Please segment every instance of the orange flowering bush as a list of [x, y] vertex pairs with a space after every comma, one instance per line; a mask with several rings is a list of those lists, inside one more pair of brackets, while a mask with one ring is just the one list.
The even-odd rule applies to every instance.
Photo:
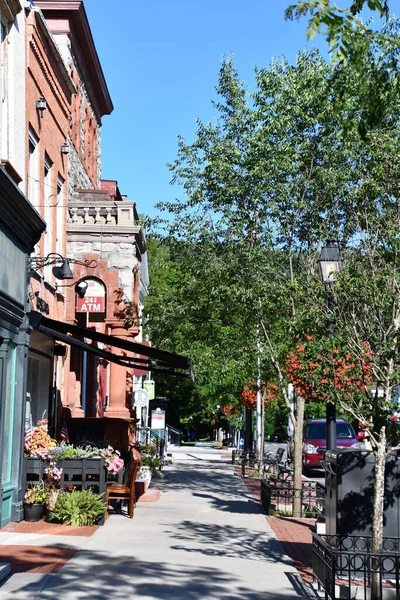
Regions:
[[[279, 392], [278, 386], [270, 382], [266, 384], [262, 381], [261, 392], [263, 398], [265, 393], [265, 399], [264, 404], [265, 408], [276, 406], [278, 400]], [[245, 385], [241, 394], [241, 402], [248, 408], [252, 409], [256, 407], [256, 402], [257, 398], [256, 389], [254, 382], [250, 382], [250, 385]]]
[[230, 416], [238, 414], [240, 412], [237, 406], [235, 406], [231, 404], [227, 405], [225, 405], [222, 407], [222, 411], [225, 416]]
[[48, 421], [43, 418], [37, 422], [37, 426], [29, 429], [25, 435], [24, 448], [26, 453], [32, 456], [40, 457], [44, 459], [47, 458], [48, 452], [49, 449], [55, 447], [57, 443], [48, 433]]
[[289, 380], [298, 394], [306, 400], [316, 400], [333, 401], [336, 393], [345, 398], [353, 397], [358, 393], [362, 391], [372, 383], [372, 354], [367, 343], [365, 344], [360, 356], [356, 356], [347, 349], [333, 346], [330, 340], [315, 340], [311, 335], [305, 335], [305, 341], [289, 354], [286, 364], [286, 373]]

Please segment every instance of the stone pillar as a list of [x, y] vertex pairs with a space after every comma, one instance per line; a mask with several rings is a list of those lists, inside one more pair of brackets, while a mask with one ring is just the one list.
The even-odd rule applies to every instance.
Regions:
[[[133, 369], [128, 369], [115, 363], [110, 363], [110, 380], [109, 399], [108, 406], [105, 412], [105, 417], [124, 418], [131, 418], [131, 413], [130, 408], [127, 408], [126, 403], [129, 392], [129, 378]], [[125, 340], [131, 337], [124, 327], [118, 326], [111, 326], [110, 334], [115, 337]], [[128, 353], [115, 347], [112, 350], [114, 354], [122, 356]]]

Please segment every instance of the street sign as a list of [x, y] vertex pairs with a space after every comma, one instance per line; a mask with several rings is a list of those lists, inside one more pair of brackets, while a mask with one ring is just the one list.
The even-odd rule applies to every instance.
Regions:
[[143, 382], [143, 386], [144, 388], [148, 393], [149, 400], [153, 400], [155, 397], [155, 384], [154, 380], [146, 380]]
[[151, 429], [165, 429], [165, 411], [160, 409], [161, 408], [157, 408], [156, 410], [151, 411]]
[[139, 408], [140, 408], [147, 405], [149, 399], [147, 391], [143, 389], [137, 389], [139, 390], [135, 390], [133, 395], [134, 399], [134, 407]]
[[88, 286], [87, 290], [83, 298], [76, 297], [76, 311], [86, 313], [100, 313], [105, 312], [105, 288], [101, 283], [95, 280], [85, 279]]

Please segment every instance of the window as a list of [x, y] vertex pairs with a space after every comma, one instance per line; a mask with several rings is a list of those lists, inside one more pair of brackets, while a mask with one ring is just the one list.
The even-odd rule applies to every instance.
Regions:
[[[53, 240], [53, 212], [56, 201], [56, 196], [52, 187], [52, 164], [48, 156], [46, 154], [44, 164], [43, 189], [44, 219], [46, 223], [46, 231], [44, 237], [44, 256], [54, 251]], [[44, 270], [44, 274], [46, 279], [50, 280], [52, 271], [51, 266], [47, 266]]]
[[57, 179], [57, 199], [56, 218], [57, 216], [56, 225], [56, 252], [63, 255], [64, 236], [65, 226], [64, 217], [65, 213], [64, 208], [64, 182], [63, 178], [59, 175]]
[[35, 133], [31, 127], [29, 129], [29, 154], [28, 177], [28, 191], [27, 189], [28, 198], [33, 206], [38, 209], [39, 203], [39, 190], [38, 157], [38, 143], [39, 141]]

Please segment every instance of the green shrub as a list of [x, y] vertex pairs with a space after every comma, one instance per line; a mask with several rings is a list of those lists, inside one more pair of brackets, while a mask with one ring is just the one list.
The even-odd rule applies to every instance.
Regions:
[[104, 514], [105, 510], [105, 505], [102, 499], [103, 494], [100, 495], [94, 494], [91, 489], [88, 490], [74, 490], [69, 493], [64, 493], [59, 496], [51, 515], [51, 520], [59, 522], [66, 525], [80, 526], [93, 525], [96, 521], [97, 517]]
[[68, 459], [79, 458], [91, 458], [100, 456], [100, 452], [98, 448], [91, 447], [89, 446], [85, 448], [77, 447], [70, 445], [60, 446], [53, 449], [49, 454], [55, 457], [57, 461]]

